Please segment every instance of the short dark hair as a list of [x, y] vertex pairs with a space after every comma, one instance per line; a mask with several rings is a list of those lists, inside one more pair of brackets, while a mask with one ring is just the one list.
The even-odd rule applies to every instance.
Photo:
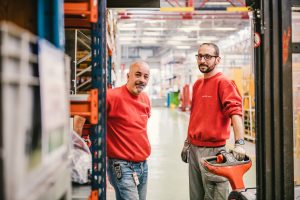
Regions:
[[215, 55], [218, 56], [219, 56], [219, 47], [214, 43], [202, 43], [199, 47], [199, 48], [205, 45], [210, 46], [212, 46], [215, 50]]

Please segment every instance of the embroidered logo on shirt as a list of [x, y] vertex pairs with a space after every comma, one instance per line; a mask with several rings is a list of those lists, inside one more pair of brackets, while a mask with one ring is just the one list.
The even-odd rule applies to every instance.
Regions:
[[202, 98], [212, 98], [212, 96], [208, 95], [203, 95]]

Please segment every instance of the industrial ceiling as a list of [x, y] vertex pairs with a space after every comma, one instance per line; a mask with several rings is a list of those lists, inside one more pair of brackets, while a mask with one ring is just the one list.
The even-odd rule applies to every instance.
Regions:
[[[169, 49], [186, 50], [196, 49], [198, 45], [204, 42], [213, 42], [217, 43], [222, 41], [231, 35], [250, 26], [249, 13], [244, 10], [231, 10], [228, 8], [245, 8], [245, 2], [242, 0], [185, 0], [160, 0], [160, 8], [131, 8], [113, 9], [114, 16], [117, 21], [117, 42], [121, 47], [123, 53], [126, 52], [128, 57], [136, 58], [138, 55], [131, 54], [136, 49], [148, 49], [154, 51], [153, 56], [157, 55], [159, 52], [163, 52]], [[131, 49], [131, 53], [124, 51], [124, 49]]]

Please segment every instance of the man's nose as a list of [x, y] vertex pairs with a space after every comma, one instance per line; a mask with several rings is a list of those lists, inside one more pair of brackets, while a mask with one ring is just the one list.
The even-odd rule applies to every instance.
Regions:
[[144, 83], [147, 83], [147, 79], [142, 76], [141, 76], [139, 80]]

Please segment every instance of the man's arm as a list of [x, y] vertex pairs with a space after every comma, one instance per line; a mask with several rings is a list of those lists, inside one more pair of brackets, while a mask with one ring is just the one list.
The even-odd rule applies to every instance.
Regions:
[[235, 138], [235, 142], [236, 141], [240, 139], [244, 139], [244, 130], [242, 118], [240, 115], [232, 115], [231, 119], [232, 121]]
[[231, 116], [234, 131], [235, 139], [235, 146], [233, 150], [233, 154], [236, 159], [242, 161], [240, 160], [244, 160], [246, 152], [244, 148], [244, 130], [243, 126], [242, 117], [238, 115], [232, 115], [232, 118]]

